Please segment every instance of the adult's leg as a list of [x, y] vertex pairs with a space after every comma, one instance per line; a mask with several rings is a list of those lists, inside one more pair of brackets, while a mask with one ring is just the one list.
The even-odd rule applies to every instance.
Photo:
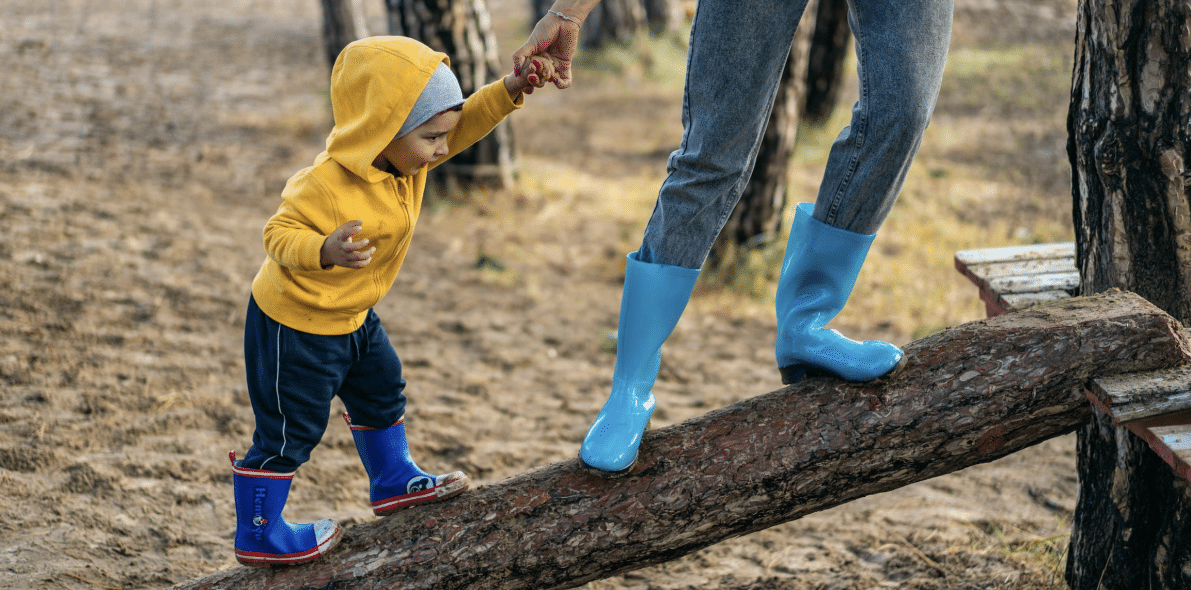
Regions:
[[860, 97], [853, 109], [853, 120], [834, 143], [815, 207], [800, 204], [791, 230], [775, 301], [778, 324], [775, 355], [784, 383], [794, 383], [808, 374], [827, 373], [852, 381], [865, 381], [893, 373], [905, 361], [900, 348], [882, 341], [853, 341], [826, 326], [845, 306], [876, 233], [896, 199], [930, 118], [937, 97], [950, 36], [952, 0], [913, 0], [905, 2], [853, 0], [850, 16], [859, 59]]
[[895, 2], [883, 0], [851, 0], [849, 19], [854, 35], [858, 61], [859, 99], [854, 105], [851, 123], [841, 133], [832, 146], [816, 202], [815, 218], [830, 226], [860, 234], [875, 234], [891, 209], [900, 191], [934, 109], [941, 84], [951, 33], [953, 0], [910, 0]]
[[743, 3], [731, 0], [699, 0], [691, 31], [682, 114], [684, 130], [680, 147], [669, 157], [667, 174], [637, 256], [641, 262], [681, 266], [700, 269], [714, 241], [735, 206], [751, 174], [798, 22], [806, 6], [806, 0], [771, 0]]
[[660, 349], [681, 316], [708, 251], [735, 204], [751, 172], [797, 24], [806, 0], [751, 2], [746, 5], [730, 0], [700, 0], [692, 27], [683, 108], [684, 135], [680, 148], [669, 158], [669, 175], [661, 190], [640, 251], [628, 255], [618, 331], [617, 355], [611, 392], [583, 441], [579, 457], [589, 467], [613, 474], [627, 472], [636, 460], [641, 439], [656, 404], [651, 389], [660, 365]]

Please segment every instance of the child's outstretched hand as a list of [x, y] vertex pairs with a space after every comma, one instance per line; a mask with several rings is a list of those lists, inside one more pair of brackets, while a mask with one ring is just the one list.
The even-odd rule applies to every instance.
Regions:
[[362, 221], [357, 220], [346, 223], [338, 228], [327, 237], [321, 249], [320, 262], [324, 269], [333, 266], [340, 266], [357, 269], [366, 267], [371, 261], [371, 257], [376, 248], [363, 249], [369, 245], [369, 240], [365, 238], [357, 242], [352, 239], [362, 228]]
[[511, 98], [515, 100], [520, 93], [532, 94], [535, 88], [542, 88], [546, 84], [556, 79], [555, 71], [551, 60], [538, 56], [533, 56], [527, 60], [525, 66], [520, 69], [520, 73], [508, 74], [503, 80]]

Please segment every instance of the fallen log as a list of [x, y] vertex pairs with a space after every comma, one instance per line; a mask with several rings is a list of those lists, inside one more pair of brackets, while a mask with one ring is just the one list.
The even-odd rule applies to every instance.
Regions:
[[743, 401], [674, 426], [647, 432], [639, 461], [630, 474], [617, 480], [600, 477], [571, 459], [480, 488], [444, 504], [423, 506], [349, 528], [341, 545], [321, 562], [285, 569], [232, 568], [175, 587], [179, 589], [418, 588], [567, 588], [641, 567], [670, 560], [734, 536], [756, 531], [856, 499], [992, 460], [1069, 431], [1089, 420], [1090, 408], [1082, 388], [1094, 376], [1174, 367], [1191, 359], [1191, 349], [1177, 321], [1139, 297], [1118, 291], [1087, 298], [1074, 298], [947, 329], [906, 346], [908, 364], [896, 377], [859, 385], [821, 377]]

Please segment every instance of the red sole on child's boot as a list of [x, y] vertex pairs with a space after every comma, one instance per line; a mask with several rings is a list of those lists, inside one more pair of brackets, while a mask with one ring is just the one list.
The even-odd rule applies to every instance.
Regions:
[[378, 516], [383, 516], [414, 505], [442, 501], [456, 496], [467, 490], [469, 486], [469, 479], [464, 473], [457, 471], [440, 477], [434, 486], [419, 491], [403, 494], [372, 502], [374, 514]]
[[235, 554], [238, 563], [248, 567], [266, 567], [299, 565], [313, 561], [328, 553], [338, 544], [342, 537], [343, 531], [342, 527], [336, 525], [335, 532], [319, 545], [306, 551], [297, 553], [283, 555], [243, 551], [236, 549]]

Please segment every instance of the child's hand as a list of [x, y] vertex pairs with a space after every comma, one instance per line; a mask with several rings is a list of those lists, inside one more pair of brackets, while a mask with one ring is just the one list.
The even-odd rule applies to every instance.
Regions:
[[555, 80], [556, 76], [551, 60], [536, 55], [527, 60], [525, 66], [520, 69], [520, 74], [510, 74], [504, 78], [505, 86], [511, 98], [515, 100], [520, 93], [532, 94], [535, 88], [541, 88], [547, 83]]
[[369, 244], [369, 239], [363, 239], [355, 243], [352, 237], [362, 229], [362, 221], [358, 220], [346, 223], [338, 228], [327, 237], [321, 249], [320, 263], [325, 269], [333, 265], [359, 269], [367, 266], [371, 261], [371, 256], [375, 252], [375, 248], [364, 250]]
[[588, 12], [592, 10], [599, 0], [585, 0], [581, 2], [570, 2], [563, 12], [569, 13], [570, 17], [563, 16], [560, 12], [548, 13], [539, 20], [528, 39], [513, 55], [514, 75], [518, 74], [532, 56], [536, 56], [550, 62], [555, 71], [555, 75], [547, 77], [547, 81], [553, 82], [558, 89], [564, 89], [571, 86], [571, 62], [579, 43], [580, 27]]

